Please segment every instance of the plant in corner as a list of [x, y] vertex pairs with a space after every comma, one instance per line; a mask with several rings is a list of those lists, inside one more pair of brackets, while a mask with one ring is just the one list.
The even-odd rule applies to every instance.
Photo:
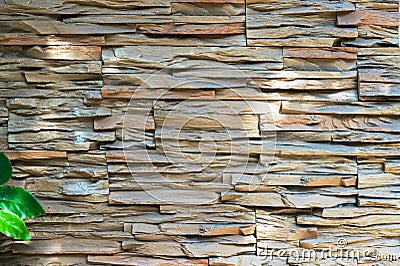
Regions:
[[30, 240], [30, 234], [23, 219], [37, 217], [45, 214], [44, 209], [35, 197], [31, 193], [24, 189], [19, 187], [14, 187], [3, 185], [8, 182], [12, 174], [12, 169], [11, 162], [3, 152], [0, 152], [0, 232], [15, 239], [24, 240]]

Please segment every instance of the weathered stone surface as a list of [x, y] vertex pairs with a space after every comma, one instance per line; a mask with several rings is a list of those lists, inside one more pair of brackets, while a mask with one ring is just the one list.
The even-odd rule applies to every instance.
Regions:
[[[301, 84], [289, 83], [284, 82], [282, 86], [283, 90], [282, 91], [278, 90], [279, 81], [268, 91], [268, 85], [270, 78], [268, 78], [266, 85], [266, 89], [263, 88], [261, 92], [258, 88], [252, 88], [248, 87], [244, 89], [216, 89], [216, 98], [220, 100], [237, 100], [242, 99], [260, 101], [258, 100], [273, 101], [295, 101], [300, 98], [306, 101], [340, 102], [353, 102], [358, 100], [357, 92], [353, 89], [320, 91], [316, 92], [296, 91], [302, 86]], [[318, 90], [322, 88], [324, 82], [305, 82]], [[346, 82], [347, 86], [354, 86], [354, 81], [350, 83]], [[291, 85], [296, 90], [290, 90]], [[284, 89], [289, 89], [288, 92]], [[307, 87], [302, 87], [303, 89]]]
[[187, 90], [183, 89], [175, 90], [174, 89], [170, 90], [165, 89], [157, 91], [156, 95], [153, 90], [149, 89], [142, 88], [138, 89], [127, 88], [128, 86], [124, 87], [107, 87], [102, 89], [101, 93], [104, 99], [110, 99], [164, 99], [174, 99], [172, 100], [180, 99], [197, 98], [204, 99], [208, 99], [215, 98], [215, 91], [211, 90]]
[[[166, 89], [192, 89], [209, 89], [233, 87], [241, 87], [245, 85], [248, 78], [236, 70], [230, 71], [230, 78], [221, 76], [217, 77], [214, 68], [208, 68], [201, 70], [195, 69], [188, 71], [178, 72], [173, 75], [160, 73], [158, 75], [154, 75], [154, 73], [144, 74], [104, 74], [104, 85], [108, 87], [114, 87], [118, 86], [121, 88], [129, 88], [129, 87], [145, 91], [148, 89], [153, 89], [153, 94], [152, 98], [158, 98], [164, 94]], [[160, 91], [154, 91], [154, 89], [164, 89]], [[192, 79], [192, 82], [187, 83], [188, 79]], [[211, 72], [215, 74], [214, 76], [210, 76]], [[241, 75], [237, 78], [232, 78], [238, 75]]]
[[82, 215], [77, 215], [65, 216], [61, 217], [57, 216], [49, 215], [45, 217], [38, 217], [30, 219], [27, 219], [26, 222], [28, 226], [34, 227], [34, 224], [38, 223], [45, 224], [52, 224], [56, 223], [65, 224], [65, 223], [72, 224], [97, 223], [95, 222], [100, 223], [104, 221], [103, 216], [90, 214], [91, 215], [84, 214], [80, 214]]
[[39, 116], [29, 116], [31, 117], [15, 115], [11, 113], [9, 117], [8, 131], [11, 132], [37, 131], [44, 130], [50, 130], [48, 131], [57, 130], [63, 131], [86, 130], [93, 128], [93, 118], [88, 118], [66, 119], [62, 121], [57, 119], [51, 120], [45, 120]]
[[[36, 195], [46, 210], [46, 216], [25, 220], [32, 238], [30, 242], [14, 241], [0, 235], [0, 265], [211, 265], [215, 266], [280, 265], [393, 265], [394, 261], [374, 261], [364, 256], [357, 258], [303, 258], [308, 254], [338, 247], [338, 239], [346, 239], [346, 248], [398, 255], [400, 195], [399, 52], [399, 0], [370, 1], [366, 0], [277, 1], [273, 0], [133, 0], [78, 0], [0, 0], [0, 148], [13, 162], [13, 176], [8, 185], [26, 188]], [[301, 258], [292, 256], [292, 250], [308, 253]], [[268, 258], [266, 251], [275, 252]]]
[[400, 26], [400, 16], [398, 12], [371, 11], [360, 11], [359, 10], [345, 14], [338, 14], [338, 25], [372, 25], [393, 26]]
[[4, 152], [11, 161], [15, 160], [22, 161], [40, 160], [59, 159], [67, 158], [67, 156], [66, 152], [54, 151], [28, 151], [24, 150], [22, 151], [6, 151]]
[[257, 222], [257, 239], [268, 239], [281, 240], [286, 241], [309, 239], [313, 239], [317, 238], [317, 227], [301, 227], [296, 225], [296, 221], [295, 217], [286, 216], [280, 215], [275, 215], [261, 210], [257, 210], [256, 216]]
[[393, 0], [380, 1], [376, 1], [372, 2], [363, 0], [351, 0], [351, 2], [357, 4], [357, 5], [359, 8], [360, 9], [373, 10], [390, 11], [394, 11], [398, 9], [398, 5], [397, 1]]
[[213, 15], [202, 16], [190, 15], [161, 15], [157, 16], [153, 15], [149, 15], [145, 16], [141, 15], [123, 15], [120, 14], [116, 15], [102, 15], [99, 21], [99, 16], [95, 15], [88, 15], [68, 18], [63, 21], [69, 23], [88, 23], [111, 24], [122, 24], [126, 23], [135, 24], [158, 24], [181, 23], [185, 23], [196, 24], [200, 23], [204, 24], [231, 23], [236, 23], [245, 22], [245, 16], [235, 16]]
[[[111, 110], [106, 108], [84, 108], [82, 99], [76, 99], [66, 100], [62, 98], [45, 99], [23, 98], [17, 98], [7, 101], [7, 107], [14, 113], [22, 115], [31, 115], [55, 113], [58, 111], [63, 112], [75, 113], [75, 117], [92, 117], [97, 115], [103, 116], [111, 114]], [[83, 111], [91, 111], [90, 114], [92, 115], [81, 116], [80, 114], [85, 112]], [[47, 116], [49, 117], [44, 117], [44, 119], [54, 119], [59, 117]], [[80, 109], [77, 108], [82, 108], [82, 112]], [[65, 117], [68, 118], [73, 118], [71, 117]]]
[[14, 85], [11, 89], [11, 84], [6, 84], [4, 89], [0, 89], [0, 96], [10, 98], [14, 97], [29, 98], [57, 97], [80, 98], [86, 98], [97, 99], [101, 98], [100, 87], [95, 88], [98, 85], [88, 84], [92, 82], [77, 82], [76, 84], [72, 84], [67, 82], [63, 84], [65, 87], [64, 89], [52, 88], [53, 87], [60, 87], [60, 84], [49, 83], [47, 84], [28, 84], [25, 82], [20, 83], [14, 83], [15, 87]]
[[342, 143], [395, 143], [399, 142], [398, 138], [396, 133], [390, 133], [370, 132], [347, 132], [343, 133], [333, 133], [332, 136], [332, 140], [333, 142]]
[[[159, 182], [152, 182], [149, 180], [146, 182], [140, 182], [139, 179], [135, 185], [133, 182], [130, 185], [130, 190], [139, 191], [143, 190], [148, 192], [149, 196], [152, 196], [154, 199], [163, 200], [162, 196], [160, 196], [150, 194], [154, 191], [159, 191], [163, 190], [168, 191], [173, 191], [177, 193], [184, 193], [179, 190], [188, 190], [194, 193], [197, 191], [201, 191], [206, 189], [210, 192], [219, 192], [228, 190], [232, 188], [230, 184], [224, 184], [221, 182], [212, 182], [204, 183], [200, 182], [180, 183], [175, 184], [167, 180], [162, 181], [160, 180], [155, 180]], [[122, 190], [127, 190], [126, 188]]]
[[85, 265], [87, 262], [87, 255], [62, 255], [58, 254], [57, 256], [47, 255], [25, 255], [5, 254], [0, 255], [0, 260], [4, 263], [11, 265], [21, 265], [26, 264], [49, 265], [54, 264]]
[[358, 25], [358, 38], [346, 40], [342, 40], [345, 45], [362, 47], [398, 47], [399, 42], [398, 37], [398, 27], [394, 26], [389, 26], [367, 25]]
[[106, 154], [103, 152], [90, 152], [86, 153], [68, 153], [67, 156], [70, 167], [71, 166], [75, 167], [80, 166], [101, 165], [107, 165], [106, 158]]
[[228, 225], [206, 224], [201, 225], [197, 224], [189, 224], [169, 223], [159, 225], [159, 232], [164, 234], [171, 235], [194, 235], [209, 236], [232, 235], [250, 235], [254, 234], [255, 230], [255, 225], [238, 225], [232, 224]]
[[213, 35], [220, 34], [218, 35], [230, 34], [240, 34], [245, 32], [245, 27], [243, 23], [223, 24], [206, 24], [202, 25], [196, 24], [191, 25], [173, 24], [172, 23], [165, 25], [155, 24], [151, 24], [139, 25], [137, 29], [138, 33], [149, 34], [154, 34], [177, 35], [182, 35], [205, 34]]
[[[398, 150], [400, 147], [397, 143], [384, 144], [372, 145], [364, 146], [366, 145], [356, 146], [346, 145], [342, 143], [341, 144], [319, 143], [309, 143], [305, 142], [295, 143], [289, 143], [285, 142], [281, 143], [278, 142], [275, 151], [287, 156], [294, 155], [300, 156], [298, 155], [308, 154], [312, 156], [318, 156], [337, 155], [348, 156], [371, 157], [382, 157], [394, 155], [399, 154]], [[271, 152], [271, 150], [267, 151], [266, 148], [263, 152], [267, 154]]]
[[[194, 257], [196, 258], [204, 256], [206, 254], [211, 254], [214, 256], [231, 256], [247, 252], [255, 251], [255, 247], [250, 243], [254, 242], [254, 238], [252, 235], [249, 239], [249, 243], [240, 245], [229, 244], [229, 241], [213, 242], [195, 243], [180, 243], [169, 241], [146, 242], [138, 241], [123, 241], [122, 246], [123, 250], [127, 250], [136, 254], [155, 256], [181, 256]], [[250, 240], [253, 237], [253, 241]]]
[[[237, 205], [232, 204], [216, 204], [212, 205], [201, 205], [195, 208], [193, 206], [189, 205], [184, 206], [180, 205], [160, 205], [160, 212], [163, 214], [169, 214], [192, 215], [193, 219], [198, 216], [205, 215], [205, 218], [210, 217], [210, 221], [214, 221], [220, 223], [231, 223], [229, 219], [234, 219], [238, 223], [255, 223], [255, 213], [252, 209], [245, 207]], [[212, 217], [214, 213], [217, 216]]]
[[52, 46], [44, 47], [35, 46], [24, 51], [24, 55], [35, 58], [44, 59], [51, 59], [74, 60], [86, 60], [88, 61], [101, 60], [101, 47], [97, 46]]
[[388, 173], [399, 174], [400, 174], [400, 161], [398, 160], [387, 160], [384, 165], [384, 172]]
[[357, 165], [356, 161], [343, 157], [320, 157], [310, 156], [308, 160], [296, 157], [292, 157], [286, 156], [285, 157], [275, 156], [272, 159], [267, 156], [261, 156], [260, 161], [262, 163], [269, 167], [268, 173], [274, 174], [279, 173], [302, 174], [341, 174], [346, 175], [357, 174]]
[[138, 173], [134, 173], [110, 175], [110, 182], [109, 186], [110, 190], [122, 191], [125, 190], [137, 189], [143, 186], [142, 184], [149, 185], [146, 183], [158, 182], [162, 183], [167, 181], [168, 182], [178, 183], [195, 182], [222, 182], [222, 174], [210, 173], [212, 174], [204, 173], [161, 173], [163, 174], [155, 173], [144, 173], [146, 172]]
[[[123, 206], [112, 206], [105, 203], [90, 203], [82, 201], [68, 201], [53, 199], [55, 200], [50, 200], [42, 199], [41, 202], [45, 209], [47, 214], [64, 215], [69, 215], [73, 214], [78, 215], [84, 213], [103, 214], [124, 213], [132, 214], [147, 213], [152, 213], [150, 212], [158, 213], [160, 208], [152, 206], [137, 205]], [[114, 226], [114, 230], [118, 230], [122, 228], [121, 224], [116, 223], [116, 224], [108, 226]]]
[[132, 33], [136, 32], [136, 25], [120, 25], [116, 26], [110, 25], [102, 25], [86, 23], [80, 23], [72, 24], [64, 23], [60, 21], [28, 21], [0, 21], [0, 27], [3, 33], [29, 33], [41, 35], [71, 35], [75, 34], [84, 35], [100, 34], [121, 33]]
[[359, 91], [361, 100], [381, 99], [392, 98], [390, 97], [398, 98], [398, 79], [400, 56], [398, 56], [399, 49], [395, 48], [368, 48], [364, 49], [360, 49], [359, 54], [360, 75], [359, 78]]
[[347, 114], [354, 114], [377, 115], [399, 115], [399, 103], [395, 102], [389, 103], [378, 103], [371, 102], [365, 103], [359, 102], [343, 104], [324, 103], [312, 102], [304, 102], [284, 101], [282, 103], [281, 112], [289, 114], [338, 114], [342, 115]]
[[399, 88], [398, 84], [392, 83], [381, 83], [367, 82], [369, 83], [360, 82], [360, 99], [365, 101], [372, 100], [383, 100], [392, 99], [390, 98], [398, 99], [400, 94]]
[[254, 185], [254, 187], [265, 185], [268, 186], [302, 186], [306, 187], [347, 186], [355, 186], [357, 180], [356, 176], [324, 175], [309, 175], [283, 174], [279, 174], [265, 173], [267, 174], [250, 175], [232, 174], [231, 176], [227, 176], [230, 174], [224, 174], [224, 179], [230, 178], [232, 183], [236, 185]]
[[400, 208], [400, 200], [398, 199], [386, 199], [376, 198], [378, 199], [372, 198], [364, 198], [360, 197], [359, 200], [359, 206], [372, 207], [394, 208]]
[[[228, 155], [224, 154], [217, 156], [210, 154], [209, 156], [205, 155], [201, 157], [197, 158], [197, 154], [175, 152], [171, 151], [172, 152], [166, 151], [162, 152], [155, 150], [147, 150], [127, 151], [122, 152], [116, 151], [106, 153], [107, 158], [107, 162], [112, 163], [128, 163], [130, 167], [134, 167], [135, 164], [145, 163], [161, 164], [165, 164], [173, 162], [176, 163], [199, 164], [204, 164], [212, 162], [214, 163], [227, 164], [231, 161], [237, 163], [241, 163], [246, 159], [250, 162], [255, 163], [258, 161], [253, 158], [247, 158], [247, 156], [243, 154]], [[211, 176], [220, 176], [220, 173], [202, 173], [205, 175], [209, 174]]]
[[[128, 233], [123, 232], [119, 229], [114, 231], [106, 227], [101, 228], [108, 232], [96, 232], [104, 223], [100, 223], [98, 224], [89, 224], [93, 226], [86, 226], [86, 231], [78, 231], [82, 228], [78, 226], [73, 226], [73, 224], [66, 224], [69, 230], [57, 232], [58, 231], [53, 231], [48, 227], [42, 231], [38, 232], [33, 232], [32, 238], [37, 239], [44, 239], [42, 240], [60, 238], [64, 237], [83, 238], [87, 238], [85, 239], [92, 238], [101, 239], [113, 241], [124, 240], [130, 240], [134, 237]], [[96, 231], [94, 232], [89, 232], [91, 231]], [[48, 232], [51, 231], [51, 233]]]
[[358, 130], [365, 131], [398, 132], [400, 127], [396, 118], [392, 116], [378, 116], [380, 117], [364, 115], [341, 115], [337, 114], [331, 115], [320, 115], [316, 114], [294, 115], [277, 114], [275, 115], [261, 115], [260, 119], [261, 131], [275, 130], [294, 131], [341, 131]]
[[360, 197], [369, 198], [383, 198], [396, 199], [400, 198], [399, 187], [397, 186], [392, 186], [388, 187], [368, 188], [359, 189], [359, 195]]
[[155, 124], [154, 117], [148, 116], [144, 113], [145, 114], [138, 114], [136, 115], [128, 113], [123, 114], [116, 114], [109, 116], [94, 119], [94, 130], [111, 130], [126, 127], [130, 129], [155, 130]]
[[115, 140], [115, 132], [102, 132], [80, 131], [69, 132], [55, 131], [38, 131], [40, 132], [29, 133], [25, 132], [16, 134], [9, 134], [9, 145], [10, 149], [30, 149], [41, 150], [45, 149], [52, 150], [87, 150], [95, 148], [98, 142], [109, 142]]
[[[184, 68], [193, 64], [193, 60], [208, 60], [211, 62], [223, 62], [232, 65], [237, 66], [242, 69], [254, 68], [262, 70], [269, 69], [282, 69], [282, 49], [278, 48], [266, 48], [262, 47], [256, 48], [237, 47], [233, 48], [224, 48], [216, 47], [204, 48], [200, 47], [196, 48], [190, 47], [170, 47], [161, 51], [156, 47], [131, 46], [129, 47], [115, 48], [103, 50], [103, 59], [105, 67], [119, 68], [124, 67], [134, 73], [136, 67], [140, 67], [162, 69], [169, 66], [175, 68]], [[240, 55], [240, 60], [238, 63], [237, 59]]]
[[366, 226], [373, 225], [399, 223], [399, 215], [367, 215], [362, 217], [352, 218], [346, 218], [334, 219], [322, 218], [314, 216], [297, 216], [297, 223], [300, 224], [310, 225], [325, 226], [351, 225], [352, 226]]
[[42, 36], [33, 34], [25, 33], [2, 33], [0, 36], [0, 45], [19, 45], [23, 46], [40, 45], [50, 45], [48, 44], [55, 45], [105, 45], [105, 38], [102, 36], [62, 36], [62, 37], [50, 35], [48, 36]]
[[187, 114], [193, 113], [195, 114], [199, 112], [204, 115], [219, 114], [263, 114], [270, 113], [272, 110], [280, 108], [280, 102], [276, 102], [250, 101], [243, 102], [231, 101], [218, 101], [206, 100], [198, 101], [189, 99], [182, 102], [176, 101], [162, 101], [160, 100], [155, 103], [153, 107], [156, 113], [161, 113], [165, 114], [174, 113]]
[[360, 69], [359, 72], [359, 81], [362, 82], [383, 83], [398, 83], [400, 82], [399, 78], [399, 74], [398, 71], [394, 71], [391, 73], [387, 73], [386, 70], [382, 69], [376, 69], [370, 70], [364, 69]]
[[315, 207], [323, 208], [326, 207], [331, 207], [347, 203], [354, 203], [355, 199], [351, 197], [344, 197], [328, 196], [316, 194], [309, 194], [305, 195], [295, 194], [281, 194], [276, 192], [242, 193], [237, 193], [233, 192], [222, 195], [221, 200], [225, 202], [239, 204], [247, 206], [257, 206], [280, 207], [308, 208]]
[[96, 182], [92, 182], [87, 180], [81, 179], [63, 179], [59, 180], [45, 179], [34, 178], [36, 179], [29, 179], [26, 185], [27, 189], [32, 192], [39, 197], [57, 199], [82, 200], [90, 202], [104, 202], [108, 200], [108, 196], [109, 192], [108, 187], [108, 180], [100, 180]]
[[18, 242], [13, 245], [13, 253], [30, 254], [96, 254], [114, 254], [120, 252], [120, 247], [119, 243], [115, 241], [103, 240], [84, 239], [66, 238], [59, 238], [61, 239], [49, 240], [37, 240], [30, 242]]
[[[239, 140], [235, 143], [241, 143], [240, 139], [255, 137], [253, 138], [261, 137], [260, 133], [258, 129], [244, 131], [232, 129], [229, 130], [225, 129], [212, 131], [202, 130], [181, 130], [174, 128], [166, 128], [161, 130], [157, 127], [155, 133], [155, 138], [158, 139], [164, 138], [164, 141], [168, 139], [194, 141], [209, 140], [207, 141], [213, 140], [217, 142], [220, 141], [228, 141], [232, 143], [237, 139]], [[260, 143], [261, 145], [262, 141], [255, 141], [255, 143]], [[247, 140], [245, 140], [241, 142], [243, 143]]]
[[[298, 96], [302, 96], [302, 99], [308, 100], [312, 100], [312, 94], [309, 95], [303, 94], [299, 91], [309, 91], [318, 92], [318, 94], [324, 94], [324, 90], [347, 90], [356, 88], [357, 84], [355, 79], [316, 79], [296, 79], [284, 78], [280, 79], [270, 78], [252, 78], [251, 83], [258, 87], [264, 91], [271, 92], [276, 91], [280, 91], [278, 95], [284, 95], [284, 90], [296, 90]], [[282, 97], [283, 100], [292, 100], [291, 98], [287, 97], [288, 98]], [[318, 99], [318, 95], [314, 95], [314, 99]], [[331, 91], [331, 95], [334, 96], [332, 92]], [[293, 98], [296, 94], [295, 92]]]
[[305, 28], [293, 26], [282, 27], [278, 28], [261, 28], [253, 29], [248, 31], [248, 37], [253, 39], [258, 38], [264, 38], [270, 36], [274, 36], [274, 38], [279, 39], [292, 38], [310, 36], [326, 36], [334, 38], [354, 38], [358, 36], [357, 30], [353, 28], [339, 28], [332, 26], [326, 26], [324, 27], [322, 26], [314, 28]]
[[119, 45], [142, 45], [155, 46], [153, 45], [162, 46], [218, 46], [222, 47], [237, 46], [246, 46], [246, 40], [244, 34], [238, 35], [225, 35], [221, 36], [207, 35], [192, 36], [188, 35], [183, 35], [184, 37], [178, 35], [172, 36], [166, 35], [161, 37], [152, 38], [144, 34], [138, 33], [132, 34], [114, 34], [106, 35], [105, 39], [106, 45], [114, 46]]
[[284, 69], [289, 70], [295, 70], [318, 71], [327, 71], [331, 70], [336, 71], [345, 71], [354, 70], [356, 67], [356, 60], [348, 60], [338, 59], [334, 60], [324, 59], [314, 59], [292, 58], [284, 58]]
[[345, 1], [339, 3], [339, 1], [331, 2], [307, 2], [295, 1], [285, 4], [277, 3], [270, 1], [255, 1], [247, 4], [247, 12], [248, 20], [246, 20], [247, 36], [249, 39], [249, 45], [276, 46], [291, 46], [314, 47], [331, 47], [340, 38], [354, 38], [358, 36], [357, 28], [340, 28], [335, 25], [336, 19], [336, 15], [335, 11], [347, 11], [355, 9], [354, 5]]
[[156, 266], [168, 266], [179, 265], [186, 266], [197, 265], [208, 266], [208, 260], [204, 259], [195, 259], [173, 258], [150, 258], [135, 256], [131, 254], [127, 253], [127, 254], [116, 255], [112, 256], [103, 256], [89, 255], [87, 259], [89, 263], [103, 264], [118, 265], [128, 265], [137, 266], [141, 265]]
[[110, 204], [196, 204], [203, 204], [212, 203], [216, 202], [219, 197], [217, 193], [210, 191], [203, 191], [195, 189], [189, 190], [172, 190], [158, 189], [160, 190], [142, 191], [114, 191], [110, 192], [109, 200]]
[[[262, 153], [264, 149], [269, 151], [273, 149], [273, 145], [270, 141], [248, 139], [255, 130], [244, 129], [242, 136], [245, 139], [238, 139], [218, 141], [213, 141], [209, 139], [189, 141], [184, 140], [168, 139], [163, 133], [163, 137], [159, 140], [156, 137], [156, 148], [160, 148], [162, 147], [167, 151], [173, 151], [179, 148], [181, 152], [188, 153], [198, 153], [203, 150], [207, 150], [218, 155], [223, 154], [240, 154], [244, 155], [242, 158], [242, 163], [247, 162], [248, 164], [252, 163], [250, 155]], [[230, 163], [223, 162], [219, 162], [210, 158], [209, 162], [215, 161], [214, 164], [227, 165]], [[261, 165], [257, 165], [260, 169], [265, 168]], [[240, 164], [237, 165], [240, 169]], [[210, 166], [214, 166], [211, 163]], [[233, 166], [235, 164], [229, 164]]]
[[391, 208], [386, 208], [366, 207], [362, 207], [364, 208], [349, 206], [348, 207], [330, 208], [325, 208], [322, 212], [322, 217], [331, 218], [347, 218], [360, 217], [362, 216], [375, 214], [376, 215], [382, 215], [391, 214], [395, 215], [399, 213], [400, 211], [399, 209]]
[[193, 129], [197, 129], [206, 128], [210, 130], [216, 130], [225, 128], [230, 129], [253, 130], [258, 128], [258, 120], [257, 116], [253, 115], [207, 115], [207, 116], [192, 114], [183, 114], [171, 113], [169, 114], [155, 114], [155, 123], [162, 125], [166, 128]]
[[[16, 70], [23, 71], [28, 68], [45, 70], [56, 73], [76, 73], [99, 74], [101, 73], [101, 64], [99, 61], [101, 58], [101, 48], [98, 46], [75, 46], [67, 45], [65, 46], [36, 46], [24, 48], [20, 46], [0, 46], [0, 51], [3, 55], [3, 56], [0, 62], [2, 63], [1, 70]], [[83, 61], [90, 61], [88, 62], [81, 62]]]
[[228, 257], [224, 258], [223, 257], [215, 258], [210, 258], [209, 261], [209, 265], [212, 266], [225, 266], [232, 265], [236, 266], [255, 265], [260, 265], [261, 263], [261, 258], [255, 255], [239, 255], [237, 256]]
[[79, 74], [58, 74], [34, 72], [27, 72], [25, 73], [24, 74], [25, 78], [28, 83], [45, 83], [71, 81], [81, 81], [89, 79], [92, 80], [100, 80], [101, 76], [97, 74], [89, 74], [85, 75]]
[[358, 164], [358, 169], [359, 177], [358, 188], [366, 188], [379, 187], [399, 185], [399, 180], [397, 174], [390, 173], [384, 173], [382, 164], [374, 163], [367, 164]]
[[[64, 0], [58, 0], [56, 1], [39, 1], [15, 3], [13, 2], [5, 4], [1, 6], [3, 12], [18, 12], [29, 11], [29, 13], [38, 14], [82, 14], [80, 13], [89, 14], [97, 14], [112, 13], [117, 14], [123, 11], [128, 10], [127, 12], [131, 14], [138, 14], [150, 12], [150, 14], [154, 14], [154, 12], [167, 12], [168, 8], [170, 5], [170, 1], [161, 1], [156, 0], [152, 1], [148, 1], [144, 3], [140, 1], [133, 1], [128, 4], [118, 0], [108, 1], [96, 0], [92, 5], [88, 5], [78, 2], [74, 2], [70, 3]], [[138, 9], [141, 11], [143, 9], [147, 11], [139, 12]]]
[[[11, 70], [19, 71], [28, 68], [34, 68], [41, 69], [50, 73], [59, 74], [71, 73], [90, 74], [101, 74], [101, 63], [98, 61], [82, 62], [84, 61], [56, 61], [52, 60], [32, 59], [25, 59], [17, 58], [15, 59], [4, 59], [0, 60], [3, 66], [0, 69]], [[14, 84], [17, 86], [13, 89], [17, 89], [24, 84], [27, 88], [31, 87], [32, 89], [33, 85], [26, 82], [21, 82]], [[82, 58], [85, 56], [83, 54]]]
[[298, 0], [293, 1], [283, 4], [268, 0], [250, 0], [247, 6], [249, 9], [248, 11], [250, 15], [259, 12], [271, 12], [283, 14], [297, 14], [317, 12], [324, 12], [347, 11], [351, 11], [355, 10], [355, 6], [349, 1], [338, 1], [340, 0], [332, 1], [326, 1], [328, 0], [321, 1], [305, 2]]
[[266, 46], [268, 47], [273, 46], [306, 47], [322, 47], [326, 48], [333, 47], [336, 42], [338, 42], [339, 38], [316, 37], [298, 37], [294, 38], [288, 38], [280, 39], [266, 38], [248, 39], [248, 46]]
[[357, 53], [358, 49], [354, 48], [346, 47], [335, 47], [333, 48], [306, 48], [308, 49], [300, 48], [285, 48], [283, 51], [283, 56], [287, 58], [300, 58], [321, 59], [353, 59], [353, 60], [357, 59]]
[[[121, 164], [108, 164], [108, 172], [111, 174], [128, 174], [133, 172], [136, 173], [152, 173], [152, 172], [165, 174], [163, 173], [177, 174], [182, 173], [183, 170], [186, 173], [197, 173], [201, 172], [204, 167], [201, 163], [184, 164], [180, 163], [172, 164], [173, 163], [167, 164], [158, 164], [146, 163], [140, 162], [142, 163], [130, 163], [129, 165]], [[142, 148], [137, 150], [143, 150], [143, 146]]]
[[[132, 216], [132, 212], [127, 211], [122, 213], [112, 214], [107, 215], [107, 220], [118, 225], [130, 223], [139, 223], [156, 224], [174, 222], [189, 224], [196, 223], [213, 224], [217, 223], [222, 224], [230, 224], [233, 218], [236, 222], [245, 223], [254, 223], [254, 213], [247, 210], [244, 212], [236, 209], [231, 213], [222, 214], [213, 210], [213, 209], [206, 204], [204, 208], [200, 208], [204, 205], [198, 205], [200, 209], [206, 210], [206, 212], [192, 211], [186, 210], [182, 212], [163, 213], [161, 214], [157, 211], [138, 211], [136, 215]], [[145, 234], [135, 234], [135, 239], [140, 240], [149, 241], [177, 239], [176, 236]], [[237, 236], [239, 239], [243, 236]], [[123, 205], [115, 205], [120, 207]], [[194, 205], [188, 205], [192, 207]], [[184, 236], [180, 236], [179, 239]], [[224, 236], [225, 238], [229, 236]]]
[[0, 81], [3, 85], [5, 83], [18, 82], [23, 82], [25, 81], [23, 73], [19, 72], [3, 71], [1, 72], [0, 73]]

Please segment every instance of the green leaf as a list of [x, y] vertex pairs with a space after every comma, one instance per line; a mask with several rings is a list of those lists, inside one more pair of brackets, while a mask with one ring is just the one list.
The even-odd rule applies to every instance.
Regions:
[[29, 192], [22, 188], [16, 187], [4, 186], [0, 186], [0, 209], [9, 211], [14, 213], [22, 219], [27, 218], [32, 218], [46, 214], [43, 208], [36, 198]]
[[11, 177], [12, 173], [12, 168], [10, 160], [9, 160], [3, 152], [0, 152], [0, 185], [4, 184], [7, 182], [8, 182]]
[[21, 240], [30, 240], [30, 235], [23, 220], [15, 214], [6, 210], [0, 210], [0, 232], [10, 237]]

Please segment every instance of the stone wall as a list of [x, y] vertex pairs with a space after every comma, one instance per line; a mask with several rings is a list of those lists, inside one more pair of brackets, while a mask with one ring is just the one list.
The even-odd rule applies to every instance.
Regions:
[[[0, 148], [6, 151], [14, 166], [13, 185], [25, 187], [39, 198], [47, 212], [46, 216], [26, 221], [33, 237], [31, 242], [12, 241], [4, 237], [0, 242], [0, 265], [243, 265], [398, 265], [399, 261], [386, 261], [400, 255], [400, 85], [399, 0], [321, 0], [317, 1], [235, 0], [87, 0], [0, 0]], [[304, 257], [297, 259], [293, 250]]]

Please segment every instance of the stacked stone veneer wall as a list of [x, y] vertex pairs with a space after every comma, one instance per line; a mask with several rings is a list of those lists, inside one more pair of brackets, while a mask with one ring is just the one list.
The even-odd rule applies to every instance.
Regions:
[[[26, 221], [33, 237], [31, 242], [13, 241], [3, 236], [0, 242], [0, 265], [259, 265], [261, 259], [267, 265], [396, 265], [400, 262], [374, 262], [370, 252], [400, 255], [400, 83], [399, 4], [398, 0], [321, 0], [317, 1], [235, 0], [147, 0], [143, 1], [103, 0], [0, 0], [0, 147], [11, 158], [14, 168], [13, 185], [25, 187], [38, 197], [46, 209], [47, 216]], [[298, 260], [284, 251], [337, 250], [360, 251], [360, 256], [341, 254], [339, 259], [317, 257]]]

